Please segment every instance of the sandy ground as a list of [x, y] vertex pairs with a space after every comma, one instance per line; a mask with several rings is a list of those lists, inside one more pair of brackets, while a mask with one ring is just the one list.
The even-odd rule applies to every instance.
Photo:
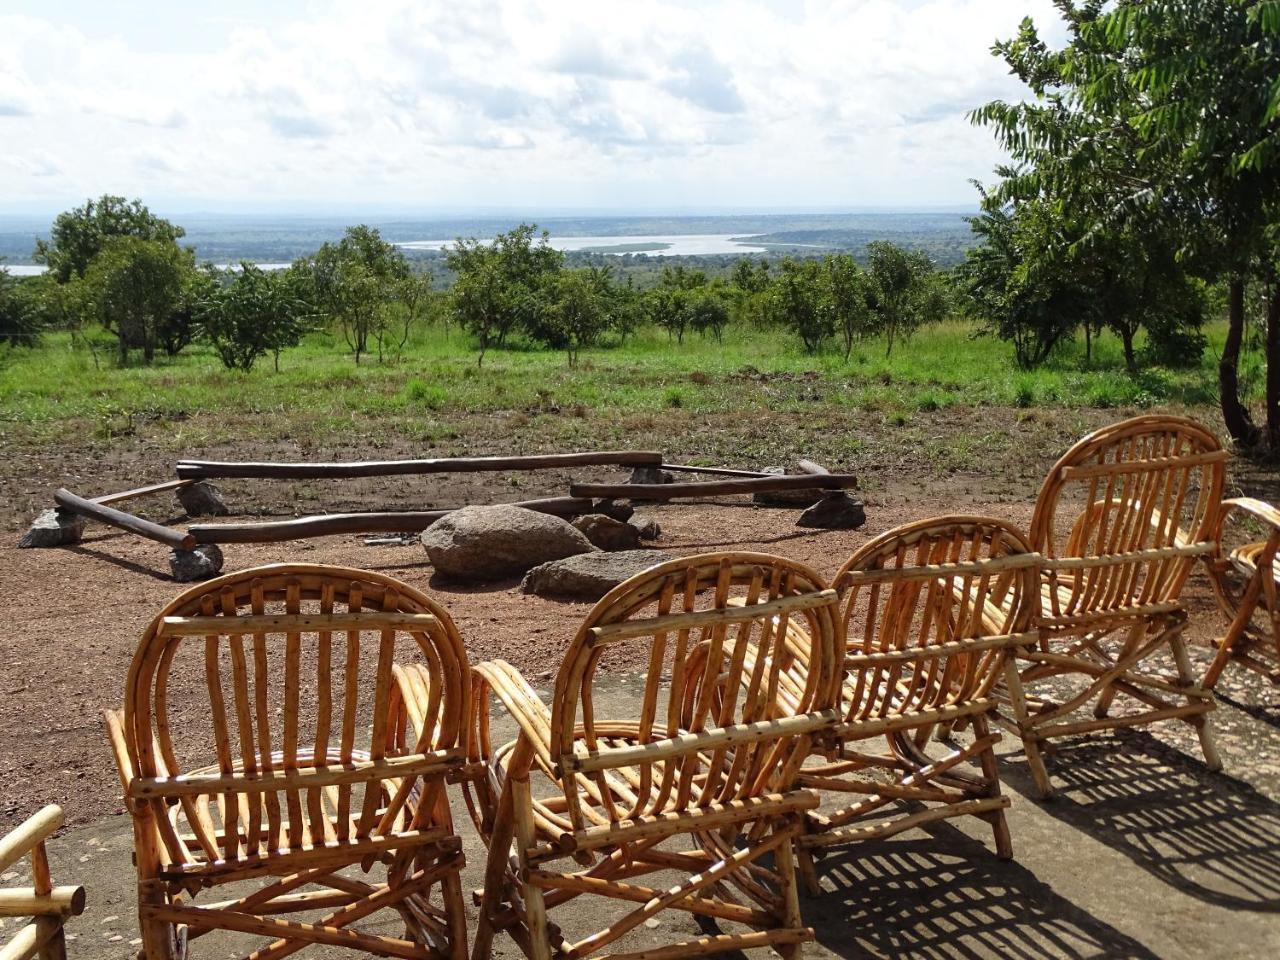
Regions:
[[[1276, 957], [1280, 945], [1280, 691], [1231, 670], [1220, 687], [1222, 708], [1213, 716], [1226, 766], [1224, 775], [1205, 771], [1187, 727], [1165, 723], [1140, 732], [1071, 740], [1050, 762], [1061, 795], [1049, 804], [1034, 803], [1016, 743], [1002, 743], [1016, 860], [996, 861], [984, 823], [961, 823], [832, 854], [822, 865], [826, 894], [804, 904], [819, 941], [807, 956], [916, 957]], [[0, 544], [0, 650], [1, 826], [9, 827], [48, 801], [64, 806], [71, 826], [52, 842], [56, 881], [86, 884], [90, 909], [70, 925], [72, 957], [128, 957], [135, 936], [130, 833], [99, 718], [101, 708], [119, 705], [129, 658], [146, 621], [180, 589], [169, 579], [165, 548], [93, 526], [78, 547], [30, 552]], [[514, 582], [464, 588], [435, 577], [419, 546], [370, 547], [351, 536], [284, 545], [227, 547], [227, 571], [286, 559], [359, 565], [400, 577], [438, 597], [454, 614], [473, 662], [502, 655], [536, 681], [548, 678], [588, 606], [523, 596]], [[706, 503], [646, 509], [664, 528], [656, 547], [683, 554], [726, 548], [766, 550], [804, 561], [829, 574], [868, 538], [907, 520], [956, 510], [1000, 516], [1026, 524], [1035, 486], [982, 495], [982, 481], [960, 479], [933, 486], [910, 484], [866, 497], [869, 523], [856, 533], [797, 530], [794, 511]], [[1198, 576], [1188, 590], [1197, 662], [1207, 661], [1206, 639], [1222, 627], [1206, 583]], [[639, 945], [669, 942], [695, 930], [685, 914], [638, 933]], [[484, 854], [463, 815], [468, 887], [479, 886]], [[224, 957], [237, 946], [209, 938], [196, 955]], [[624, 670], [611, 678], [621, 706], [633, 688]], [[27, 879], [17, 868], [0, 877], [6, 887]], [[498, 938], [499, 955], [517, 955], [511, 941]], [[596, 916], [584, 906], [583, 923]]]

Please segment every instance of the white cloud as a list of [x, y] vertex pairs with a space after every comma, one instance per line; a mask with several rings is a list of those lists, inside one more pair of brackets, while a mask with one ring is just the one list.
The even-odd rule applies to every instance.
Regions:
[[189, 16], [202, 41], [198, 49], [166, 49], [124, 12], [107, 27], [79, 21], [72, 10], [0, 18], [0, 150], [11, 172], [0, 180], [0, 206], [113, 191], [179, 200], [345, 201], [403, 205], [678, 206], [968, 202], [973, 196], [966, 179], [986, 176], [999, 157], [988, 132], [968, 126], [964, 112], [996, 96], [1018, 97], [1022, 90], [988, 51], [995, 38], [1011, 36], [1028, 7], [1042, 25], [1056, 22], [1048, 0], [980, 0], [666, 3], [420, 2], [355, 3], [331, 0], [251, 19]]

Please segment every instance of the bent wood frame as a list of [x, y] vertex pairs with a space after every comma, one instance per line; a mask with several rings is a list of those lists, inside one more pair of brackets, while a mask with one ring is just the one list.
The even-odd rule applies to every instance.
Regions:
[[[134, 829], [140, 927], [146, 960], [181, 960], [190, 941], [216, 929], [268, 937], [253, 960], [276, 960], [315, 944], [343, 946], [373, 954], [427, 960], [466, 957], [466, 934], [460, 880], [463, 857], [444, 793], [446, 778], [466, 774], [463, 733], [470, 697], [465, 649], [447, 612], [423, 594], [389, 577], [365, 571], [314, 564], [280, 564], [224, 576], [184, 592], [162, 610], [144, 633], [130, 665], [123, 709], [105, 712], [108, 733]], [[410, 742], [392, 696], [396, 642], [412, 651], [428, 691], [417, 717], [421, 732]], [[387, 909], [397, 911], [406, 928], [403, 938], [362, 932], [354, 924]], [[169, 681], [184, 656], [203, 663], [203, 683], [179, 699]], [[249, 879], [267, 881], [252, 892], [218, 902], [199, 903], [201, 891]], [[318, 911], [320, 918], [290, 919], [276, 915]], [[367, 877], [376, 865], [385, 878]]]
[[[1280, 546], [1280, 509], [1254, 498], [1237, 498], [1224, 501], [1215, 520], [1213, 540], [1217, 548], [1209, 563], [1215, 594], [1229, 625], [1225, 633], [1214, 641], [1217, 652], [1202, 681], [1203, 688], [1213, 690], [1227, 664], [1233, 662], [1266, 678], [1274, 685], [1280, 685], [1280, 603], [1277, 596], [1278, 573], [1276, 559]], [[1228, 550], [1224, 543], [1225, 529], [1229, 516], [1238, 511], [1269, 530], [1266, 538]], [[1255, 614], [1260, 614], [1266, 626], [1259, 628], [1255, 623]]]
[[[614, 589], [593, 607], [567, 651], [549, 704], [544, 704], [516, 669], [500, 660], [475, 667], [469, 754], [488, 774], [464, 787], [467, 803], [489, 853], [473, 959], [489, 957], [495, 932], [506, 931], [533, 960], [610, 956], [614, 958], [687, 957], [770, 945], [789, 958], [814, 934], [800, 919], [792, 844], [819, 797], [793, 785], [811, 740], [834, 723], [838, 673], [835, 594], [803, 565], [762, 554], [733, 552], [690, 557], [657, 565]], [[638, 708], [624, 716], [607, 716], [596, 679], [601, 665], [622, 642], [646, 647], [649, 668]], [[731, 931], [635, 952], [609, 952], [616, 941], [668, 908], [734, 925]], [[613, 903], [622, 915], [584, 936], [553, 920], [583, 895]], [[808, 668], [783, 674], [775, 654], [793, 622], [815, 638]], [[508, 709], [520, 730], [515, 740], [502, 746], [491, 741], [490, 697]], [[680, 879], [665, 890], [642, 884], [640, 877], [672, 870]], [[793, 709], [780, 709], [770, 694], [780, 683], [792, 690]], [[399, 674], [406, 699], [414, 697], [411, 670]], [[749, 666], [745, 656], [749, 640], [766, 653]]]
[[[1212, 432], [1189, 418], [1149, 414], [1104, 427], [1078, 441], [1048, 473], [1036, 502], [1030, 532], [1030, 546], [1042, 555], [1038, 645], [1019, 651], [1019, 669], [1006, 688], [1011, 712], [1001, 714], [1001, 723], [1021, 737], [1038, 796], [1047, 797], [1053, 791], [1041, 754], [1041, 745], [1052, 738], [1180, 718], [1195, 729], [1209, 769], [1222, 768], [1206, 718], [1215, 705], [1212, 695], [1192, 674], [1183, 634], [1188, 615], [1180, 596], [1194, 562], [1215, 553], [1213, 526], [1222, 496], [1227, 455]], [[1062, 699], [1051, 699], [1043, 684], [1054, 680], [1071, 682], [1073, 688]], [[1175, 674], [1162, 673], [1152, 659], [1166, 653], [1172, 658]], [[1079, 514], [1059, 516], [1073, 493]], [[1092, 706], [1093, 719], [1075, 719], [1073, 713]], [[1111, 709], [1118, 697], [1130, 708], [1117, 716]]]
[[0, 943], [0, 960], [28, 960], [37, 956], [42, 960], [67, 960], [63, 928], [67, 918], [82, 914], [85, 904], [85, 892], [82, 886], [53, 886], [45, 844], [48, 838], [64, 824], [64, 814], [57, 805], [48, 805], [30, 817], [8, 834], [0, 838], [0, 872], [5, 871], [24, 857], [30, 857], [32, 881], [31, 887], [0, 889], [0, 918], [31, 917], [31, 922], [21, 927], [4, 943]]

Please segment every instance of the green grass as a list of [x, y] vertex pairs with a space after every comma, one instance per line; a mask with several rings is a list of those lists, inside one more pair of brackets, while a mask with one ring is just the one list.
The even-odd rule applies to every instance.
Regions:
[[[478, 368], [471, 343], [456, 331], [424, 328], [397, 363], [365, 359], [358, 367], [333, 338], [318, 334], [282, 356], [279, 373], [267, 361], [248, 375], [224, 370], [211, 350], [200, 346], [149, 367], [117, 368], [74, 347], [66, 335], [52, 334], [39, 349], [0, 354], [0, 438], [29, 441], [54, 438], [72, 431], [105, 440], [138, 434], [177, 433], [193, 444], [231, 442], [255, 431], [279, 440], [284, 429], [300, 440], [377, 439], [379, 431], [409, 432], [428, 444], [449, 438], [463, 419], [495, 413], [518, 419], [552, 413], [569, 420], [606, 416], [651, 416], [773, 413], [830, 416], [856, 411], [877, 412], [898, 426], [957, 407], [1109, 408], [1158, 406], [1205, 407], [1216, 402], [1215, 357], [1222, 331], [1210, 330], [1210, 347], [1198, 367], [1188, 370], [1147, 368], [1136, 378], [1126, 374], [1115, 338], [1101, 337], [1089, 363], [1078, 346], [1069, 347], [1040, 370], [1019, 371], [1006, 345], [974, 337], [969, 327], [955, 322], [926, 329], [886, 357], [883, 342], [859, 343], [847, 363], [837, 352], [806, 355], [792, 338], [778, 331], [729, 330], [723, 343], [690, 335], [679, 347], [658, 331], [644, 331], [619, 347], [584, 350], [576, 368], [570, 369], [563, 354], [525, 349], [492, 351]], [[570, 438], [583, 432], [569, 422], [557, 429]]]

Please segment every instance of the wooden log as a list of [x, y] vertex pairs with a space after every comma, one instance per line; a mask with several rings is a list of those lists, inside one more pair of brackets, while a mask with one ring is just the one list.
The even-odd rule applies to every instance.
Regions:
[[729, 468], [713, 467], [663, 463], [660, 469], [672, 472], [680, 472], [721, 476], [749, 478], [767, 477], [772, 475], [760, 472]]
[[86, 902], [85, 889], [81, 886], [58, 886], [42, 896], [29, 888], [5, 889], [0, 891], [0, 917], [70, 916], [82, 913]]
[[576, 497], [609, 498], [628, 498], [634, 500], [665, 500], [805, 489], [840, 490], [855, 488], [858, 482], [853, 475], [843, 474], [822, 475], [768, 476], [705, 482], [658, 484], [601, 484], [575, 483], [570, 485], [570, 495]]
[[92, 502], [107, 505], [148, 495], [179, 489], [190, 485], [196, 481], [190, 480], [171, 480], [92, 498]]
[[55, 502], [61, 507], [108, 525], [127, 530], [175, 549], [189, 551], [198, 543], [191, 534], [155, 523], [103, 504], [79, 496], [61, 488], [55, 492]]
[[796, 466], [803, 474], [814, 475], [829, 475], [831, 471], [816, 462], [805, 459], [801, 459], [796, 462]]
[[47, 805], [0, 839], [0, 871], [6, 870], [63, 825], [64, 819], [63, 811], [56, 805]]
[[[419, 531], [426, 529], [441, 518], [459, 508], [444, 508], [428, 511], [351, 513], [312, 516], [282, 521], [190, 525], [188, 532], [198, 544], [274, 542], [342, 534]], [[558, 497], [517, 502], [509, 505], [558, 516], [573, 516], [591, 512], [593, 502], [588, 498]]]
[[375, 477], [397, 475], [550, 469], [594, 465], [641, 466], [658, 467], [662, 461], [662, 453], [653, 451], [602, 451], [594, 452], [521, 456], [446, 458], [412, 460], [323, 463], [221, 462], [183, 460], [175, 468], [180, 479], [244, 478], [302, 479]]

